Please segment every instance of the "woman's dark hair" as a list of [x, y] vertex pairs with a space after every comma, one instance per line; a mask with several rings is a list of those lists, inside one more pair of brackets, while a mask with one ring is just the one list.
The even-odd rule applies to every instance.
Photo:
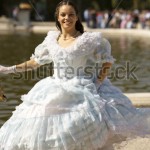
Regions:
[[56, 7], [55, 16], [56, 26], [58, 30], [62, 31], [61, 26], [58, 20], [59, 10], [61, 6], [65, 5], [69, 5], [73, 7], [75, 11], [77, 16], [78, 16], [78, 20], [76, 22], [75, 27], [78, 32], [79, 30], [81, 34], [82, 33], [84, 32], [84, 28], [79, 18], [79, 14], [78, 10], [76, 6], [72, 1], [68, 0], [62, 0]]

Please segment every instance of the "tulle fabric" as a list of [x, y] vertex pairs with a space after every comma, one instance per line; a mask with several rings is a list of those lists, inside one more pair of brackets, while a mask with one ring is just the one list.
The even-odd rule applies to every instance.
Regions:
[[[75, 78], [71, 80], [61, 82], [58, 80], [49, 77], [42, 80], [35, 85], [28, 94], [22, 96], [23, 103], [16, 107], [16, 109], [13, 113], [12, 117], [3, 125], [0, 131], [0, 149], [3, 150], [46, 150], [50, 149], [55, 150], [88, 150], [92, 150], [100, 148], [104, 145], [108, 138], [115, 134], [120, 135], [131, 137], [137, 135], [141, 136], [146, 134], [148, 130], [147, 125], [146, 118], [144, 119], [142, 115], [133, 107], [128, 99], [116, 88], [112, 86], [110, 82], [106, 79], [104, 83], [101, 87], [100, 95], [98, 94], [92, 81], [83, 78], [79, 79]], [[107, 93], [105, 96], [105, 92], [107, 88]]]

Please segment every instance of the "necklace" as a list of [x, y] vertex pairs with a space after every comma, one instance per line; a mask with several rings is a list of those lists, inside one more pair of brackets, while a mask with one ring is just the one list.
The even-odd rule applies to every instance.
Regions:
[[[67, 38], [63, 36], [62, 37], [64, 41], [68, 40], [72, 38], [75, 38], [77, 36], [78, 32], [77, 30], [76, 33], [70, 37], [68, 38]], [[62, 33], [61, 35], [63, 35]]]

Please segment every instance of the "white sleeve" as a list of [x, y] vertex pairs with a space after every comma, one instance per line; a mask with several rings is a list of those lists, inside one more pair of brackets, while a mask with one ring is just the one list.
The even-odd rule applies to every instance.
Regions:
[[105, 63], [107, 62], [114, 63], [115, 60], [111, 54], [111, 46], [108, 40], [104, 38], [102, 38], [100, 44], [100, 45], [95, 52], [96, 61], [98, 62]]
[[42, 65], [47, 64], [52, 62], [52, 58], [50, 52], [49, 48], [48, 50], [47, 42], [47, 38], [45, 38], [45, 40], [35, 48], [35, 51], [33, 55], [32, 53], [32, 57], [31, 55], [30, 59], [34, 59], [39, 65]]

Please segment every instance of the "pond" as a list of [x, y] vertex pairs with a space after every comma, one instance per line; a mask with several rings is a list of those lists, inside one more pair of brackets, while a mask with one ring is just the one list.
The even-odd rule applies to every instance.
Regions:
[[[122, 36], [115, 36], [103, 35], [110, 41], [112, 48], [112, 54], [116, 59], [115, 63], [111, 69], [109, 77], [113, 84], [119, 88], [124, 92], [132, 92], [136, 93], [141, 92], [150, 92], [150, 62], [149, 64], [150, 56], [150, 43], [148, 38], [144, 38], [121, 35]], [[7, 97], [8, 97], [8, 101], [4, 103], [0, 103], [0, 126], [11, 116], [12, 112], [16, 106], [20, 103], [20, 96], [28, 92], [37, 81], [47, 76], [47, 74], [44, 67], [40, 69], [40, 73], [36, 73], [36, 71], [20, 74], [18, 76], [13, 74], [5, 75], [0, 75], [0, 80], [2, 87], [3, 87]], [[33, 53], [36, 46], [44, 40], [45, 34], [30, 34], [26, 33], [22, 34], [14, 34], [10, 34], [0, 35], [0, 65], [8, 65], [18, 64], [27, 60], [30, 58], [32, 53]]]

